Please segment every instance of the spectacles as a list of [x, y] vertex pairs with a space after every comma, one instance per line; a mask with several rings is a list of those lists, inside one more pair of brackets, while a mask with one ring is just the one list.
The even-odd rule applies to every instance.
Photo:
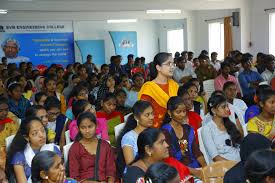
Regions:
[[170, 66], [168, 67], [173, 67], [174, 66], [175, 68], [176, 64], [173, 62], [170, 62], [162, 64], [163, 65]]
[[55, 112], [57, 113], [52, 112], [48, 112], [48, 115], [51, 116], [57, 116], [61, 113], [59, 112]]

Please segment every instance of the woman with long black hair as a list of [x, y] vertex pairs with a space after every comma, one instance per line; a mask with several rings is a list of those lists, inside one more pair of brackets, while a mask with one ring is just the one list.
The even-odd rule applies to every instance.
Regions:
[[226, 101], [226, 98], [222, 95], [212, 95], [208, 102], [208, 110], [212, 118], [208, 123], [208, 124], [203, 127], [201, 133], [203, 142], [205, 146], [207, 152], [211, 160], [216, 161], [227, 160], [240, 161], [239, 148], [239, 144], [241, 143], [242, 139], [241, 133], [238, 130], [234, 123], [229, 120], [230, 110]]

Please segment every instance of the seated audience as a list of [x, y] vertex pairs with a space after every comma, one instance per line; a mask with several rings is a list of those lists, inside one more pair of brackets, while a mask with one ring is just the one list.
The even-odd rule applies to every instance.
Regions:
[[35, 105], [39, 105], [44, 106], [45, 101], [47, 98], [47, 94], [44, 92], [39, 92], [35, 94], [34, 97], [34, 101], [35, 99], [34, 103]]
[[200, 65], [196, 68], [195, 72], [199, 81], [201, 82], [212, 79], [215, 79], [217, 75], [217, 72], [213, 66], [209, 64], [209, 57], [205, 55], [200, 55], [198, 59], [199, 59], [200, 63]]
[[51, 76], [47, 78], [46, 78], [44, 82], [45, 90], [46, 94], [47, 92], [47, 96], [49, 96], [56, 97], [60, 102], [60, 112], [63, 114], [67, 113], [66, 112], [67, 106], [65, 97], [61, 94], [62, 93], [57, 92], [56, 81], [55, 77]]
[[61, 114], [60, 107], [61, 105], [59, 100], [54, 96], [51, 96], [46, 99], [45, 104], [44, 106], [47, 112], [48, 117], [48, 121], [47, 128], [53, 130], [51, 131], [55, 132], [54, 143], [59, 144], [60, 142], [62, 132], [64, 125], [68, 122], [68, 118], [65, 115]]
[[75, 86], [80, 82], [80, 77], [79, 79], [78, 75], [74, 74], [71, 74], [68, 79], [68, 86], [64, 89], [62, 94], [63, 94], [67, 101], [69, 101], [69, 98], [70, 94]]
[[268, 81], [266, 82], [270, 83], [270, 80], [273, 78], [274, 74], [275, 58], [273, 55], [267, 55], [263, 57], [263, 62], [265, 63], [265, 67], [266, 67], [265, 71], [261, 73], [261, 75], [264, 81]]
[[22, 122], [19, 130], [13, 140], [8, 153], [6, 168], [10, 182], [16, 181], [18, 183], [26, 183], [29, 178], [30, 180], [31, 174], [31, 163], [34, 156], [39, 152], [44, 150], [48, 150], [56, 152], [61, 157], [61, 153], [56, 145], [52, 144], [46, 144], [46, 133], [45, 128], [39, 118], [35, 117], [32, 117], [27, 119]]
[[260, 102], [260, 98], [259, 96], [263, 94], [261, 93], [267, 89], [271, 89], [272, 88], [268, 85], [261, 85], [257, 88], [256, 93], [253, 100], [254, 100], [255, 103], [256, 104], [249, 107], [248, 108], [245, 113], [245, 123], [246, 123], [252, 118], [260, 114], [260, 108], [259, 104]]
[[31, 180], [32, 178], [32, 183], [63, 183], [65, 182], [76, 183], [76, 181], [71, 179], [67, 179], [65, 175], [65, 168], [62, 162], [62, 159], [55, 153], [51, 151], [42, 151], [35, 155], [32, 161], [32, 166], [31, 170], [32, 174]]
[[245, 172], [246, 178], [249, 182], [250, 183], [271, 183], [275, 182], [275, 152], [270, 150], [261, 150], [263, 151], [259, 151], [252, 153], [245, 163]]
[[[82, 114], [84, 112], [90, 112], [94, 114], [95, 114], [95, 111], [92, 106], [87, 100], [81, 99], [74, 102], [72, 108], [72, 112], [74, 116], [74, 120], [72, 120], [68, 126], [68, 127], [70, 134], [70, 139], [74, 141], [79, 131], [78, 127], [77, 126], [77, 120], [80, 114]], [[97, 135], [101, 135], [99, 136], [105, 140], [108, 140], [108, 134], [106, 134], [103, 137], [102, 135], [97, 133]], [[104, 122], [106, 122], [105, 120]], [[105, 136], [107, 135], [107, 137]], [[98, 125], [97, 126], [98, 128]]]
[[221, 65], [221, 74], [215, 78], [214, 83], [215, 90], [223, 90], [223, 88], [225, 83], [230, 81], [235, 83], [235, 84], [237, 88], [237, 92], [239, 95], [239, 97], [241, 93], [238, 81], [233, 75], [230, 75], [230, 64], [227, 62], [222, 62]]
[[144, 178], [146, 182], [155, 183], [168, 183], [166, 182], [173, 183], [179, 183], [181, 182], [179, 174], [176, 168], [170, 166], [164, 163], [159, 162], [161, 163], [156, 163], [150, 166], [146, 172], [145, 177], [146, 178]]
[[96, 117], [92, 113], [88, 112], [84, 112], [78, 117], [77, 122], [79, 132], [74, 142], [69, 151], [69, 175], [78, 181], [93, 181], [114, 183], [115, 181], [116, 171], [114, 155], [111, 147], [109, 143], [103, 140], [96, 137]]
[[[150, 103], [146, 101], [137, 101], [134, 105], [132, 109], [133, 110], [133, 114], [129, 117], [125, 125], [118, 138], [118, 148], [122, 150], [122, 154], [117, 156], [119, 156], [119, 172], [122, 176], [125, 166], [129, 165], [138, 155], [138, 148], [137, 143], [138, 135], [144, 130], [150, 127], [152, 127], [153, 123], [154, 115], [152, 107]], [[123, 157], [120, 156], [122, 155]]]
[[120, 89], [116, 90], [114, 94], [115, 94], [117, 103], [116, 109], [119, 113], [120, 111], [123, 116], [124, 116], [130, 113], [131, 113], [131, 108], [126, 106], [125, 107], [125, 103], [127, 96], [127, 94], [125, 90], [123, 89]]
[[[180, 180], [185, 180], [189, 177], [190, 173], [189, 169], [179, 162], [173, 158], [169, 158], [169, 153], [168, 149], [169, 145], [166, 143], [164, 134], [159, 129], [153, 128], [149, 128], [140, 133], [138, 137], [137, 146], [138, 144], [138, 159], [131, 163], [126, 172], [123, 178], [123, 182], [131, 183], [135, 183], [138, 181], [143, 180], [145, 173], [152, 164], [163, 161], [176, 168], [178, 171], [180, 175]], [[167, 158], [166, 161], [165, 162], [165, 158]]]
[[240, 73], [238, 77], [239, 81], [243, 94], [243, 99], [249, 107], [250, 106], [254, 104], [253, 99], [255, 93], [257, 88], [258, 88], [260, 82], [264, 81], [263, 80], [260, 74], [257, 72], [251, 70], [251, 63], [249, 59], [250, 58], [243, 58], [242, 61], [242, 65], [244, 69], [244, 71]]
[[258, 115], [249, 120], [247, 124], [247, 129], [249, 133], [259, 133], [263, 135], [272, 140], [275, 136], [274, 116], [275, 114], [275, 93], [274, 91], [269, 89], [270, 90], [264, 90], [262, 94], [261, 96], [260, 94], [260, 103], [261, 113]]
[[271, 141], [265, 137], [259, 134], [253, 133], [252, 134], [248, 134], [244, 139], [240, 146], [240, 153], [241, 161], [236, 164], [236, 165], [226, 172], [225, 176], [224, 177], [224, 183], [238, 183], [236, 182], [242, 183], [246, 182], [244, 165], [246, 161], [252, 153], [258, 150], [269, 149], [271, 148]]
[[117, 104], [115, 95], [112, 93], [106, 93], [102, 100], [101, 101], [101, 106], [100, 110], [96, 112], [96, 115], [97, 119], [101, 120], [105, 120], [107, 124], [108, 128], [108, 132], [109, 140], [112, 145], [115, 145], [115, 142], [114, 127], [117, 125], [123, 122], [124, 122], [124, 117], [120, 112], [116, 111], [116, 104]]
[[173, 157], [187, 166], [193, 168], [198, 168], [202, 166], [206, 166], [206, 163], [197, 143], [194, 130], [188, 123], [188, 118], [186, 108], [183, 101], [181, 97], [171, 97], [167, 104], [167, 111], [166, 116], [163, 123], [162, 130], [166, 138], [166, 142], [171, 145], [169, 145], [169, 151], [170, 157]]
[[212, 52], [211, 55], [211, 59], [210, 64], [214, 67], [217, 72], [219, 72], [220, 68], [221, 68], [221, 64], [219, 60], [217, 59], [218, 53], [216, 52]]
[[108, 75], [104, 75], [102, 79], [101, 80], [97, 94], [97, 99], [96, 97], [97, 103], [97, 111], [101, 106], [101, 102], [104, 97], [106, 94], [107, 93], [114, 93], [115, 89], [115, 80], [114, 76], [113, 76], [109, 74]]
[[190, 80], [191, 78], [195, 78], [197, 77], [195, 73], [194, 72], [192, 67], [185, 67], [186, 61], [183, 57], [179, 57], [177, 60], [177, 66], [174, 71], [173, 75], [173, 79], [179, 83], [179, 84], [183, 84]]
[[131, 90], [128, 90], [124, 88], [127, 94], [127, 99], [126, 97], [125, 105], [129, 107], [133, 107], [133, 105], [134, 105], [137, 100], [138, 102], [138, 92], [139, 92], [141, 88], [144, 83], [144, 79], [142, 75], [143, 74], [137, 73], [133, 75], [132, 79], [133, 83], [130, 89]]
[[239, 144], [241, 143], [242, 139], [241, 133], [239, 132], [234, 123], [229, 120], [230, 110], [226, 101], [226, 98], [222, 95], [212, 95], [208, 102], [208, 109], [212, 117], [212, 119], [202, 128], [201, 133], [203, 142], [205, 146], [206, 151], [209, 156], [211, 160], [216, 161], [229, 160], [236, 161], [240, 161], [239, 148]]
[[10, 111], [14, 114], [19, 118], [22, 120], [24, 120], [25, 116], [25, 112], [27, 108], [31, 106], [30, 102], [23, 96], [22, 92], [22, 88], [21, 84], [14, 82], [10, 83], [9, 82], [7, 89], [8, 87], [8, 99], [9, 111]]
[[47, 128], [48, 124], [48, 115], [46, 109], [42, 106], [38, 105], [34, 105], [27, 109], [26, 114], [25, 113], [26, 118], [32, 117], [36, 117], [40, 119], [43, 125], [46, 129], [47, 137], [47, 142], [52, 143], [54, 143], [55, 137], [55, 131], [54, 131], [51, 129]]

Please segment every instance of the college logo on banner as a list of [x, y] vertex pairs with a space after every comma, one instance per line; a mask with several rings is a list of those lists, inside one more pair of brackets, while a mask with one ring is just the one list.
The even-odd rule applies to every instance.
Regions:
[[0, 25], [0, 42], [1, 46], [0, 57], [6, 56], [9, 63], [32, 62], [34, 66], [42, 64], [48, 66], [54, 63], [59, 64], [65, 66], [70, 63], [74, 63], [74, 42], [72, 22], [2, 22]]
[[116, 55], [120, 55], [123, 57], [122, 64], [128, 63], [127, 62], [127, 58], [128, 54], [132, 54], [136, 56], [137, 56], [137, 33], [134, 31], [109, 31], [111, 37], [115, 48], [115, 53]]

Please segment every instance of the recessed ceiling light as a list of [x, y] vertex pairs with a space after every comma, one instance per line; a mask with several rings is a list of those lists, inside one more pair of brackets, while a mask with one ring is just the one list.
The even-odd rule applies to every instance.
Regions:
[[108, 22], [106, 23], [132, 23], [137, 22], [137, 19], [111, 19], [106, 21]]
[[8, 10], [0, 9], [0, 14], [7, 14], [8, 12]]
[[180, 14], [181, 12], [181, 10], [179, 9], [166, 9], [162, 10], [147, 10], [146, 13], [149, 14]]

